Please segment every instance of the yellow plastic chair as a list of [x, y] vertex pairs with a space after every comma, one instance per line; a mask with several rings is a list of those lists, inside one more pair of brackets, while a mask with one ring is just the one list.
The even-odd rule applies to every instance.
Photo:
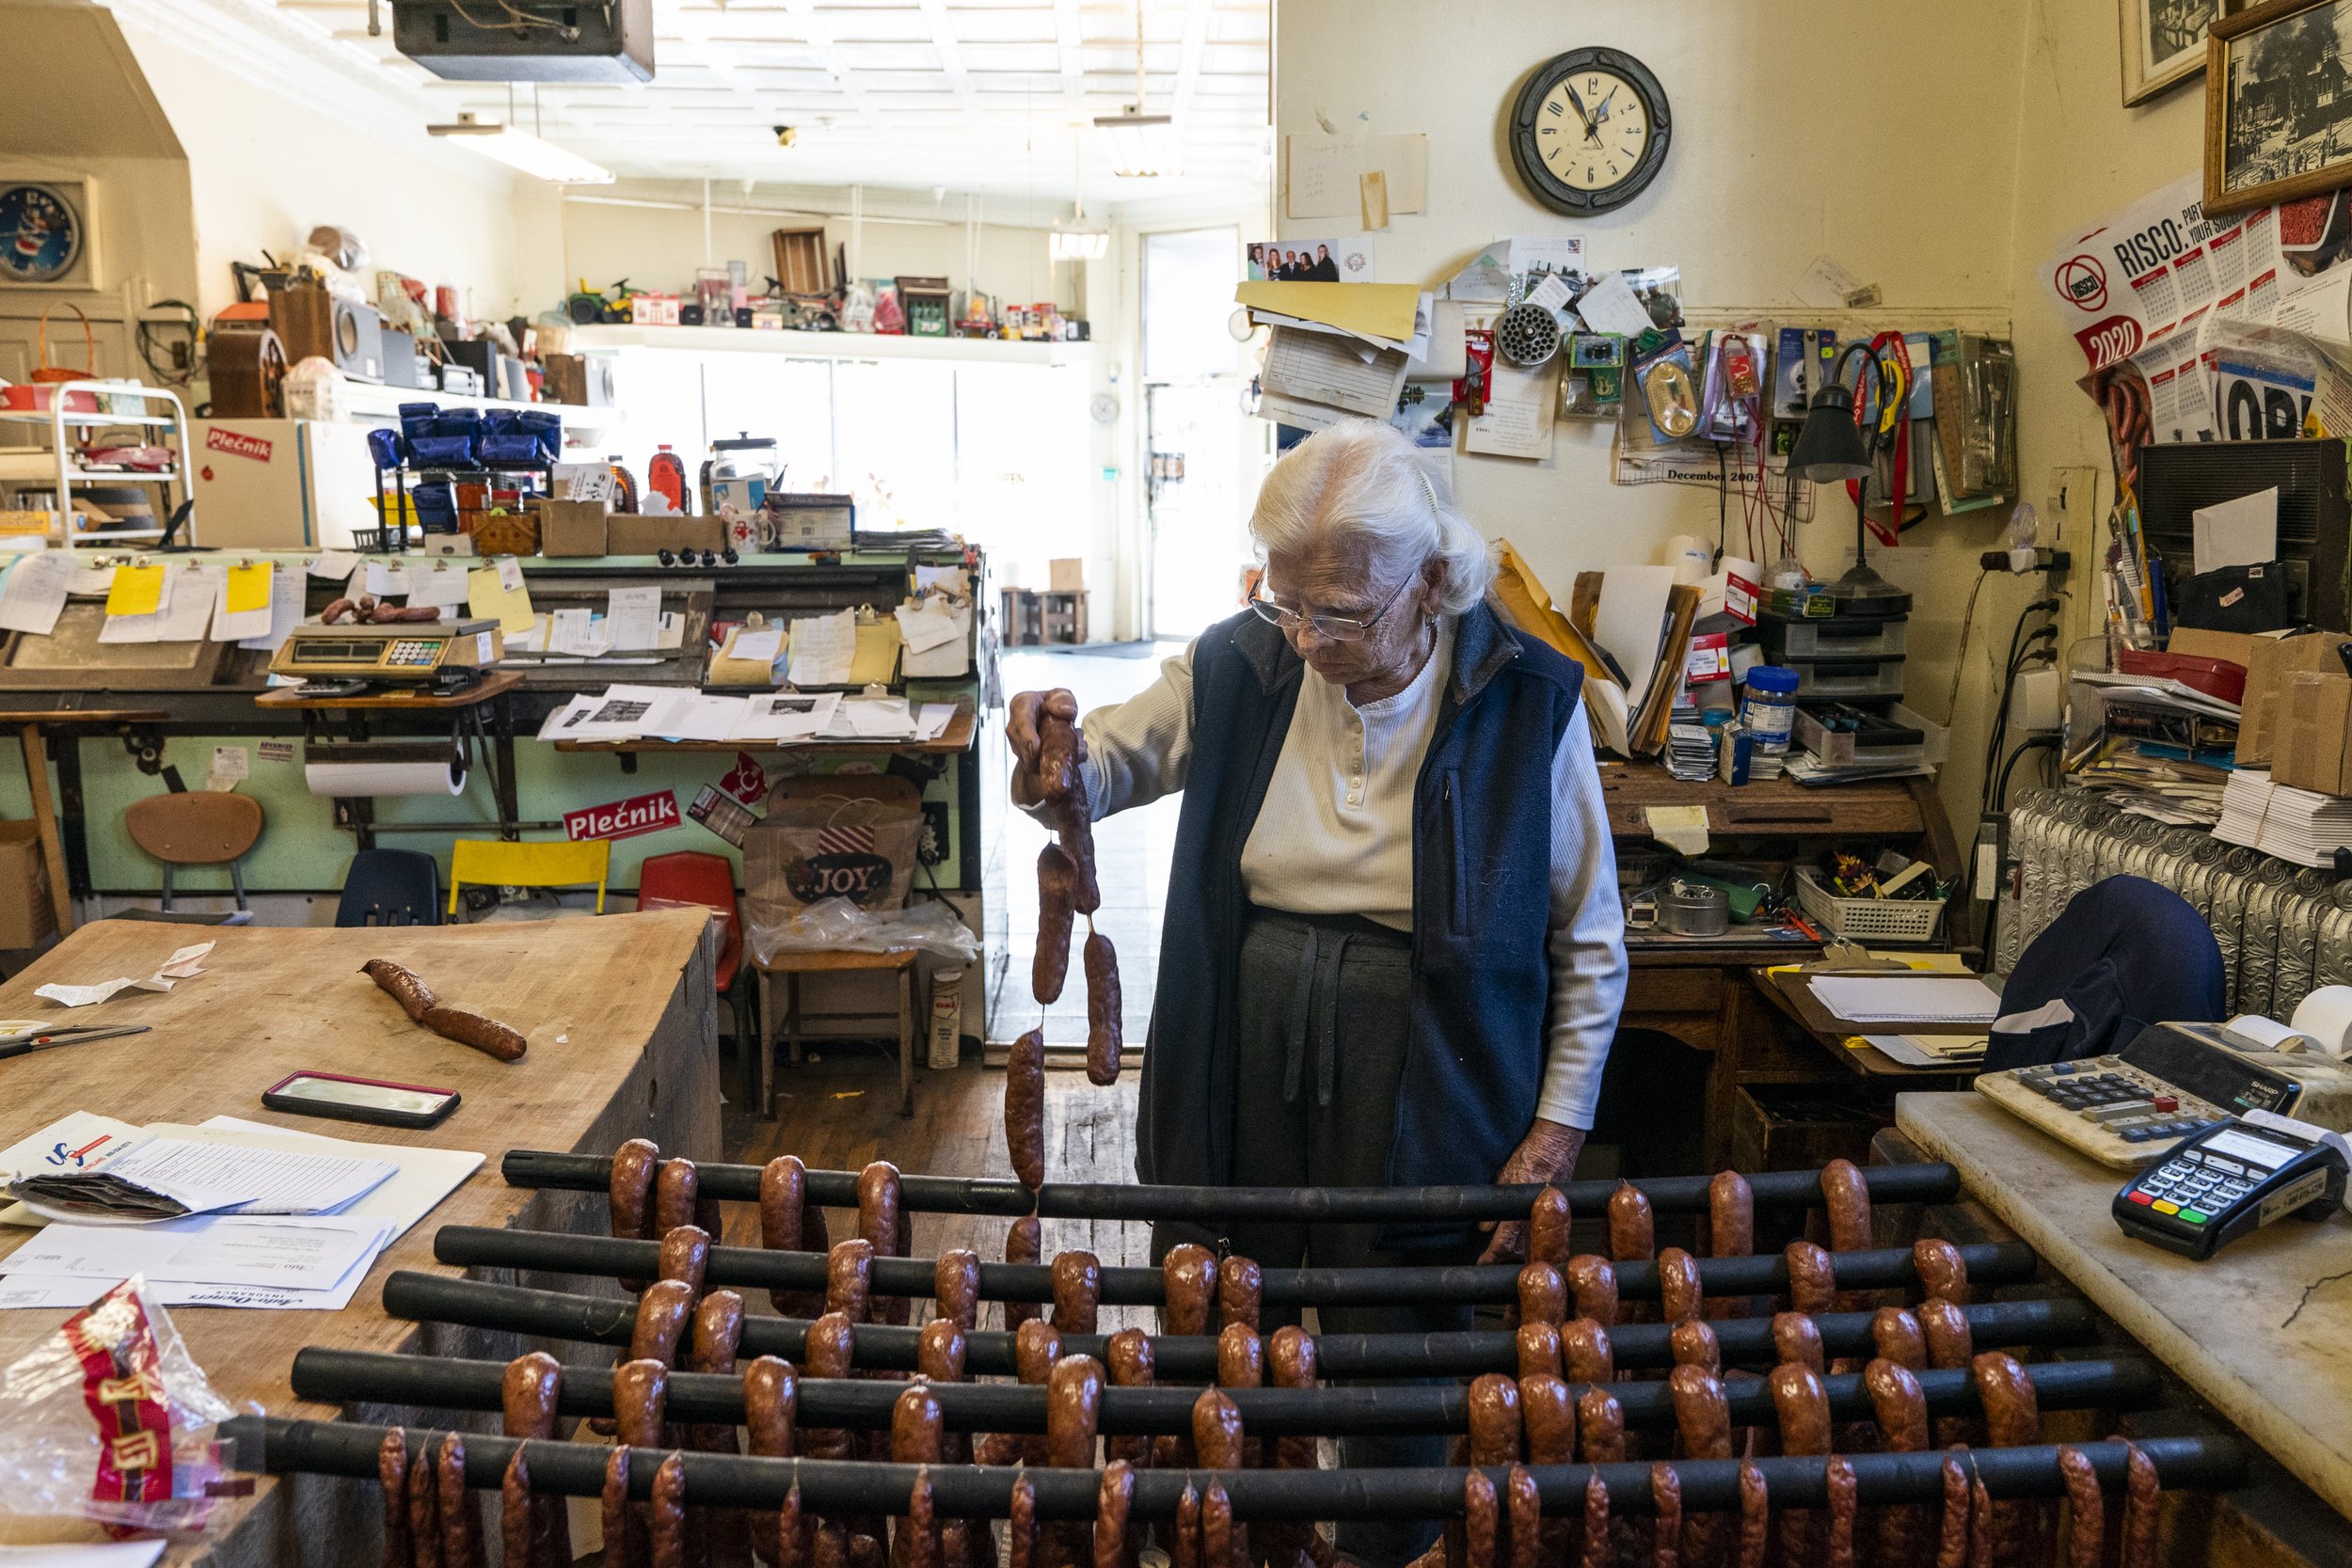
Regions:
[[464, 884], [545, 888], [569, 887], [594, 883], [596, 891], [596, 913], [603, 913], [611, 847], [610, 840], [527, 843], [501, 841], [457, 840], [453, 847], [447, 913], [453, 916], [459, 909], [461, 890]]

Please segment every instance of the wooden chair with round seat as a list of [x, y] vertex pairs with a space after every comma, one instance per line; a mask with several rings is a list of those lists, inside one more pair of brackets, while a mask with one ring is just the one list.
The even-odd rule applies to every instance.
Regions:
[[128, 833], [142, 850], [162, 863], [162, 910], [172, 910], [175, 867], [191, 865], [228, 865], [238, 911], [248, 908], [239, 861], [256, 845], [265, 819], [258, 800], [231, 792], [169, 792], [142, 799], [130, 805], [123, 817]]

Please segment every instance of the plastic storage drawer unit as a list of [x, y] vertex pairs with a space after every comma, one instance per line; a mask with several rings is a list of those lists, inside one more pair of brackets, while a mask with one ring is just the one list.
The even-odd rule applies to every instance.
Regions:
[[1790, 658], [1788, 666], [1798, 671], [1799, 680], [1796, 695], [1800, 704], [1810, 700], [1900, 697], [1904, 689], [1904, 660], [1900, 655], [1883, 657]]
[[1814, 657], [1843, 658], [1903, 654], [1906, 646], [1906, 617], [1880, 619], [1844, 618], [1802, 621], [1764, 615], [1757, 620], [1759, 641], [1775, 661]]

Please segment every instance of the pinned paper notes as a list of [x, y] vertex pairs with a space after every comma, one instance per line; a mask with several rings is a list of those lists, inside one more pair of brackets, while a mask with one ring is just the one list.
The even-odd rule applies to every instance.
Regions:
[[15, 631], [45, 636], [50, 634], [66, 603], [74, 568], [69, 554], [61, 550], [42, 550], [20, 557], [8, 573], [4, 584], [0, 584], [0, 631]]
[[472, 617], [497, 620], [502, 632], [516, 634], [532, 631], [537, 622], [526, 586], [521, 583], [519, 571], [515, 572], [516, 581], [510, 588], [504, 581], [504, 572], [497, 568], [483, 568], [468, 573], [469, 609]]
[[848, 682], [856, 649], [856, 612], [846, 609], [836, 614], [797, 618], [790, 623], [790, 657], [787, 679], [794, 686], [836, 685]]
[[212, 621], [211, 637], [215, 641], [241, 641], [247, 639], [265, 637], [271, 631], [274, 569], [268, 562], [242, 564], [229, 568], [222, 577]]
[[161, 610], [166, 585], [166, 567], [162, 565], [126, 565], [118, 567], [106, 601], [107, 616], [151, 615]]

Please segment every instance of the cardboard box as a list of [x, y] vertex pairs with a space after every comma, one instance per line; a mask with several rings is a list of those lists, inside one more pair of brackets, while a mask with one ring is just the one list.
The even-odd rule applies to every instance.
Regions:
[[1085, 561], [1079, 557], [1049, 560], [1049, 592], [1086, 592]]
[[2271, 764], [2279, 723], [2278, 697], [2286, 679], [2298, 673], [2344, 672], [2338, 649], [2352, 641], [2342, 634], [2319, 633], [2289, 638], [2256, 637], [2247, 664], [2248, 675], [2236, 755], [2238, 766], [2262, 767]]
[[2352, 675], [2337, 672], [2297, 672], [2288, 675], [2276, 700], [2277, 734], [2271, 773], [2275, 783], [2338, 797], [2352, 796]]
[[39, 843], [37, 823], [31, 821], [0, 821], [0, 950], [33, 948], [47, 941], [56, 930], [51, 892]]
[[2171, 633], [2165, 651], [2176, 655], [2193, 657], [2220, 659], [2248, 668], [2259, 643], [2274, 640], [2257, 634], [2219, 631], [2198, 628], [2177, 627]]
[[716, 517], [651, 516], [632, 514], [614, 514], [608, 518], [606, 553], [614, 556], [655, 556], [661, 550], [719, 550], [724, 547], [724, 525]]
[[552, 557], [598, 557], [607, 553], [610, 511], [603, 501], [581, 501], [557, 499], [537, 502], [541, 517], [541, 553]]

